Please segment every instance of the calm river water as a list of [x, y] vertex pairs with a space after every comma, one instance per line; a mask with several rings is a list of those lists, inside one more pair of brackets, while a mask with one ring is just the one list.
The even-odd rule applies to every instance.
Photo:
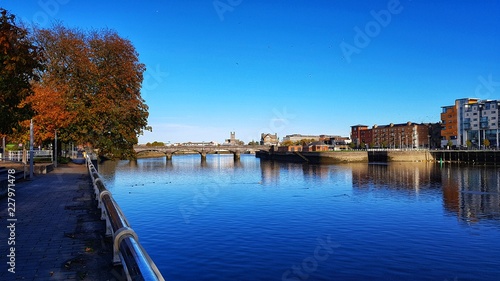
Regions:
[[242, 155], [241, 160], [235, 163], [231, 155], [208, 155], [206, 162], [201, 162], [199, 155], [174, 156], [172, 161], [166, 162], [165, 158], [143, 159], [135, 161], [104, 162], [99, 169], [115, 199], [123, 210], [140, 240], [167, 280], [498, 280], [500, 276], [500, 172], [498, 168], [443, 166], [421, 163], [379, 165], [373, 164], [325, 165], [308, 165], [262, 161], [250, 155]]

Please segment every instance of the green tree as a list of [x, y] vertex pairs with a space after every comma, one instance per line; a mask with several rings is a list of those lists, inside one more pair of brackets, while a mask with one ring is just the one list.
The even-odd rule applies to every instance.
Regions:
[[453, 142], [450, 140], [448, 140], [447, 145], [448, 147], [452, 147], [453, 146]]
[[157, 146], [165, 146], [165, 143], [164, 142], [154, 141], [153, 143], [149, 143], [149, 142], [145, 145], [148, 146], [154, 146], [152, 147]]
[[4, 134], [8, 134], [20, 129], [20, 121], [26, 120], [31, 118], [33, 113], [29, 105], [24, 102], [26, 98], [33, 93], [30, 82], [37, 78], [36, 72], [42, 68], [40, 63], [42, 59], [39, 50], [30, 39], [26, 29], [16, 26], [15, 21], [15, 16], [0, 8], [0, 110], [1, 114], [0, 123], [0, 135]]
[[[58, 135], [61, 140], [90, 145], [99, 149], [99, 154], [114, 158], [135, 158], [133, 147], [138, 141], [138, 135], [148, 128], [147, 124], [148, 108], [141, 96], [140, 92], [145, 66], [139, 62], [138, 55], [131, 41], [121, 38], [115, 31], [105, 30], [87, 32], [67, 28], [58, 23], [50, 29], [35, 30], [36, 43], [43, 49], [46, 58], [45, 69], [37, 86], [39, 90], [36, 94], [45, 92], [58, 97], [58, 102], [60, 106], [56, 112], [47, 112], [38, 107], [36, 118], [41, 127], [57, 124]], [[32, 100], [33, 105], [42, 103], [42, 94]]]

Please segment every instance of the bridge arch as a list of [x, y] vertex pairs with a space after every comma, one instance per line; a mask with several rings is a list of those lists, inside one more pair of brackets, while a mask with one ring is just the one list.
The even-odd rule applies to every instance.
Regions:
[[240, 156], [242, 153], [246, 153], [250, 151], [254, 152], [258, 150], [269, 150], [269, 146], [226, 146], [222, 145], [212, 146], [174, 146], [152, 147], [148, 147], [140, 145], [133, 147], [137, 154], [148, 152], [159, 152], [165, 155], [167, 160], [171, 160], [174, 154], [178, 154], [182, 152], [197, 153], [201, 155], [202, 160], [206, 160], [206, 154], [218, 154], [222, 151], [232, 153], [235, 161], [240, 160]]

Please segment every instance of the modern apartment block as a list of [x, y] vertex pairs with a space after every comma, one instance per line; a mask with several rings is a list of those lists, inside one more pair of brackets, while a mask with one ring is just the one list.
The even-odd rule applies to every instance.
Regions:
[[474, 147], [479, 147], [485, 144], [485, 138], [490, 146], [498, 148], [500, 144], [499, 139], [499, 123], [500, 114], [499, 110], [500, 104], [500, 100], [480, 100], [476, 98], [464, 98], [455, 100], [455, 105], [451, 106], [443, 106], [441, 116], [442, 126], [441, 137], [442, 135], [441, 145], [446, 146], [451, 139], [452, 145], [461, 146], [471, 145]]
[[[473, 104], [464, 105], [464, 117], [463, 129], [464, 127], [466, 141], [469, 140], [473, 146], [478, 147], [484, 145], [499, 147], [499, 126], [498, 122], [500, 117], [499, 111], [500, 101], [496, 100], [483, 100]], [[486, 144], [484, 140], [488, 140]]]
[[441, 146], [447, 146], [450, 141], [452, 145], [458, 145], [458, 122], [457, 109], [455, 105], [451, 106], [442, 106], [441, 119], [442, 128], [441, 133]]
[[429, 124], [420, 124], [409, 122], [405, 123], [384, 125], [375, 125], [370, 129], [364, 125], [357, 125], [351, 126], [351, 140], [358, 146], [366, 146], [380, 148], [410, 148], [429, 147], [431, 134], [429, 133], [430, 128]]

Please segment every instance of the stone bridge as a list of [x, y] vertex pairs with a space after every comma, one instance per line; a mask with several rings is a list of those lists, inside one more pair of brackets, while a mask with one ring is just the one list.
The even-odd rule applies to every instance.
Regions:
[[166, 155], [167, 160], [171, 160], [173, 155], [176, 153], [199, 153], [202, 160], [206, 160], [206, 154], [216, 154], [222, 152], [228, 152], [234, 154], [234, 160], [240, 160], [240, 154], [245, 154], [254, 153], [257, 151], [262, 150], [269, 151], [270, 146], [262, 145], [219, 145], [215, 146], [211, 145], [201, 145], [167, 146], [152, 146], [138, 145], [134, 147], [134, 151], [138, 154], [146, 152], [160, 152]]

